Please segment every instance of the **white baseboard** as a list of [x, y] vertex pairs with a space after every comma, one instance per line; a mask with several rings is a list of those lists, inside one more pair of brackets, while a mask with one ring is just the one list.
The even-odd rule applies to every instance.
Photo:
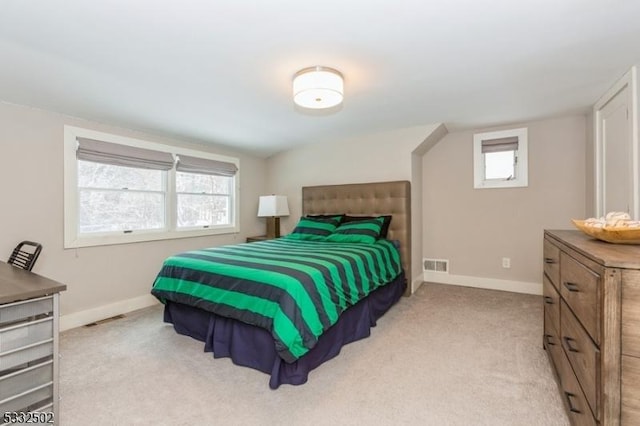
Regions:
[[429, 282], [487, 289], [497, 290], [536, 295], [542, 295], [542, 283], [537, 283], [507, 280], [457, 275], [429, 272], [425, 272], [423, 277], [425, 282]]
[[[412, 281], [411, 286], [411, 295], [415, 292], [423, 282], [430, 282], [471, 287], [538, 295], [542, 295], [542, 284], [527, 282], [447, 274], [426, 272], [422, 276]], [[160, 302], [151, 294], [142, 296], [66, 315], [60, 316], [60, 331], [68, 330], [118, 315], [155, 305]]]
[[63, 331], [78, 327], [108, 318], [118, 315], [123, 314], [158, 304], [159, 302], [153, 295], [146, 295], [113, 303], [82, 311], [61, 316], [59, 324], [60, 331]]

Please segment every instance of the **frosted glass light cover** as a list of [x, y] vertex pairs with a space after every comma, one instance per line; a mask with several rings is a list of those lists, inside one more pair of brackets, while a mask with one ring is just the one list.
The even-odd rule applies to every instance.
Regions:
[[293, 88], [294, 102], [300, 106], [306, 108], [318, 109], [329, 108], [338, 105], [343, 101], [344, 85], [342, 75], [337, 71], [330, 68], [316, 66], [299, 71], [294, 77], [293, 84]]

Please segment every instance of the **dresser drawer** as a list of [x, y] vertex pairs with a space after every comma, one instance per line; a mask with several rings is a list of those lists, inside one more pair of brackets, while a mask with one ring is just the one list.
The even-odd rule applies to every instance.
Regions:
[[9, 399], [13, 396], [21, 394], [42, 386], [53, 382], [53, 360], [49, 360], [44, 362], [18, 371], [13, 373], [0, 376], [0, 402]]
[[41, 315], [49, 315], [53, 313], [53, 296], [45, 297], [44, 298], [34, 299], [7, 304], [0, 306], [0, 328], [5, 324], [18, 321], [22, 321]]
[[53, 354], [53, 317], [48, 317], [32, 322], [15, 324], [7, 327], [0, 328], [0, 372]]
[[544, 303], [545, 321], [548, 319], [556, 331], [560, 331], [560, 298], [559, 294], [546, 276], [543, 276], [543, 297]]
[[48, 317], [37, 321], [21, 323], [7, 327], [0, 328], [0, 355], [7, 352], [53, 338], [53, 317]]
[[0, 412], [9, 412], [32, 411], [31, 406], [41, 406], [49, 403], [53, 397], [53, 384], [47, 384], [24, 393], [16, 395], [6, 400], [0, 401]]
[[555, 370], [558, 377], [560, 377], [560, 373], [559, 369], [561, 365], [560, 362], [560, 356], [563, 356], [560, 337], [557, 329], [553, 327], [547, 313], [545, 313], [544, 326], [543, 345], [551, 359], [552, 366]]
[[0, 354], [0, 371], [6, 370], [21, 366], [26, 363], [52, 356], [54, 350], [53, 339], [52, 340], [24, 348]]
[[563, 252], [560, 255], [561, 280], [560, 293], [575, 314], [577, 318], [587, 331], [596, 344], [600, 344], [600, 314], [599, 303], [600, 283], [601, 279], [599, 275], [589, 269], [568, 255]]
[[560, 383], [562, 391], [562, 398], [573, 426], [594, 426], [597, 424], [592, 415], [585, 397], [574, 375], [568, 360], [562, 351], [559, 357], [560, 363], [559, 371], [560, 375]]
[[560, 251], [558, 247], [553, 244], [545, 238], [543, 244], [544, 268], [544, 272], [549, 278], [552, 284], [557, 288], [559, 288], [560, 278]]
[[600, 373], [600, 352], [597, 346], [595, 346], [591, 339], [564, 302], [562, 302], [561, 309], [561, 328], [560, 335], [563, 348], [566, 355], [584, 392], [584, 395], [597, 419], [599, 416], [599, 406], [598, 389]]

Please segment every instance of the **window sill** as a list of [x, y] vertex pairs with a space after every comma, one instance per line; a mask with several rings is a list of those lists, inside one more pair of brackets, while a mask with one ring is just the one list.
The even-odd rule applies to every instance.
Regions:
[[65, 249], [111, 245], [116, 245], [143, 242], [188, 238], [239, 233], [239, 226], [234, 227], [196, 229], [173, 231], [162, 231], [158, 232], [150, 231], [142, 231], [119, 235], [105, 235], [86, 237], [82, 237], [65, 239], [64, 246]]
[[528, 187], [528, 181], [520, 179], [521, 180], [503, 180], [487, 181], [483, 181], [479, 183], [474, 183], [474, 189], [492, 189], [507, 188]]

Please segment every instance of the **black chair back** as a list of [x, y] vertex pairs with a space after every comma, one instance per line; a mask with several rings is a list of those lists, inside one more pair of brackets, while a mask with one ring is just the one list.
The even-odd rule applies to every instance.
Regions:
[[16, 267], [26, 270], [31, 271], [42, 249], [42, 245], [41, 244], [29, 241], [23, 241], [16, 246], [9, 258], [8, 263]]

